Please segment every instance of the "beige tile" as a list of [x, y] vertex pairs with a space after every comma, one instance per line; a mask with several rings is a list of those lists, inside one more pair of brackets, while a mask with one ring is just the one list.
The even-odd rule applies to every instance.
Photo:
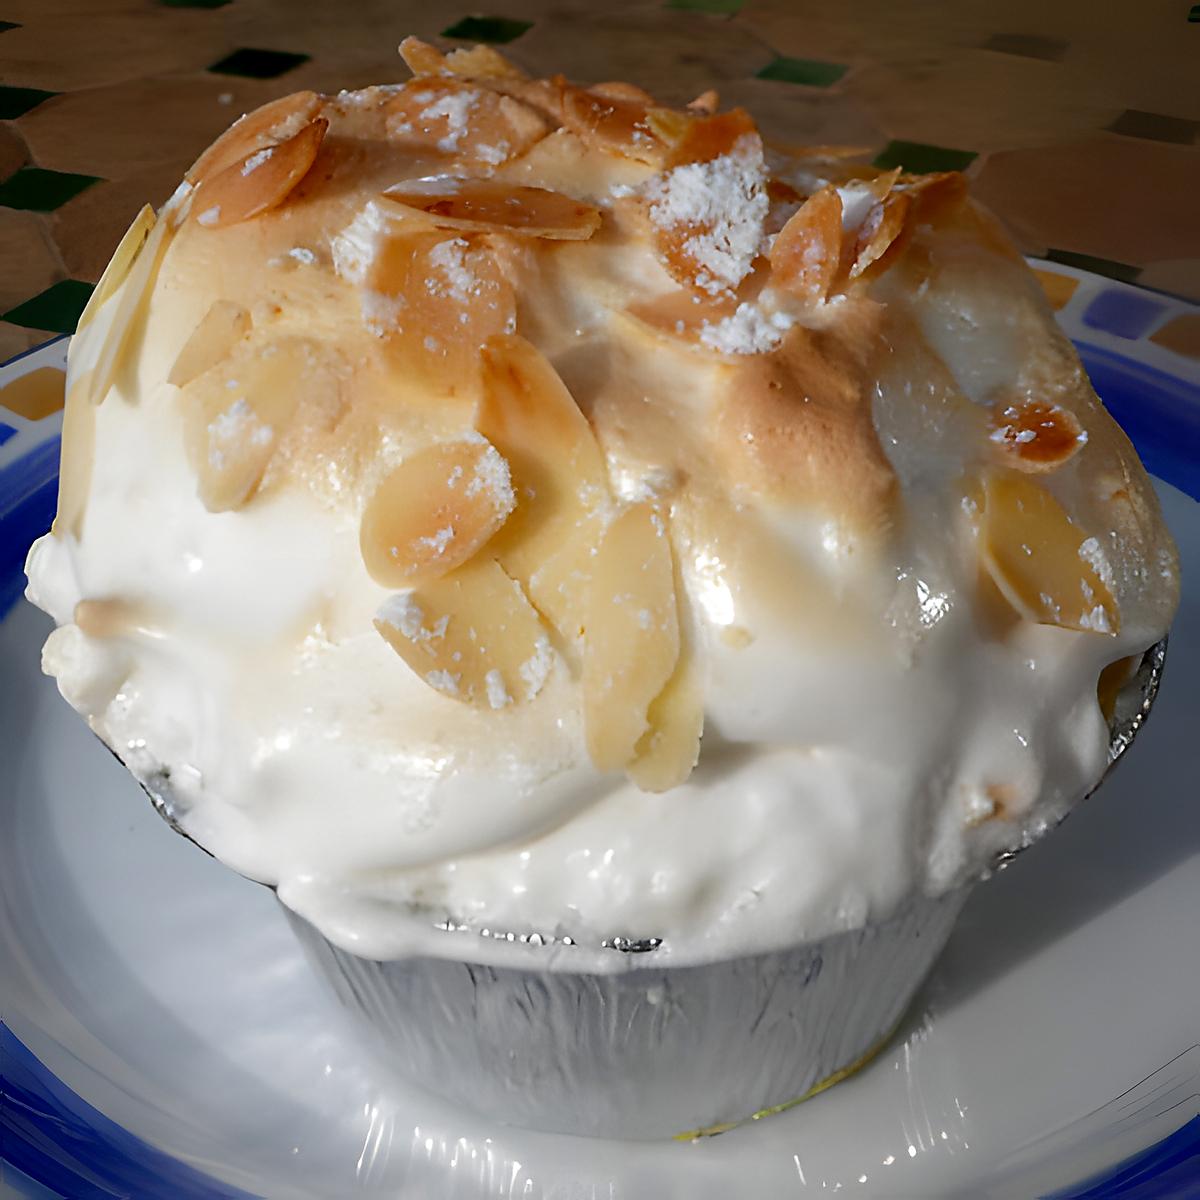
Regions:
[[0, 364], [1, 364], [33, 347], [53, 339], [57, 335], [51, 332], [29, 330], [0, 320]]
[[1200, 257], [1195, 258], [1158, 261], [1147, 264], [1139, 277], [1139, 283], [1200, 302]]
[[82, 172], [114, 180], [164, 163], [178, 164], [180, 171], [239, 114], [291, 88], [266, 86], [262, 83], [203, 74], [183, 77], [130, 80], [107, 87], [58, 96], [18, 120], [17, 125], [38, 165], [56, 170]]
[[6, 123], [0, 123], [0, 180], [5, 179], [28, 160], [28, 151], [23, 140], [14, 127]]
[[64, 273], [52, 243], [45, 218], [41, 215], [22, 211], [0, 208], [0, 263], [5, 264], [0, 274], [0, 312], [6, 311], [38, 294], [62, 277]]
[[41, 367], [28, 372], [0, 387], [0, 408], [30, 421], [38, 421], [62, 409], [65, 401], [65, 372], [56, 367]]
[[1200, 193], [1200, 155], [1195, 150], [1108, 135], [1064, 146], [991, 154], [975, 180], [975, 192], [1027, 241], [1140, 266], [1160, 260], [1200, 257], [1200, 223], [1196, 219], [1196, 198]]
[[684, 103], [711, 86], [719, 89], [726, 81], [747, 79], [774, 57], [753, 34], [736, 23], [720, 18], [662, 9], [641, 9], [618, 13], [595, 8], [590, 14], [573, 17], [553, 16], [539, 22], [513, 46], [522, 63], [540, 75], [558, 72], [583, 82], [619, 79], [642, 85], [666, 103]]
[[976, 49], [960, 49], [936, 64], [914, 63], [867, 65], [846, 78], [845, 91], [862, 104], [891, 137], [974, 151], [1007, 150], [1074, 140], [1087, 136], [1113, 120], [1119, 110], [1108, 97], [1102, 82], [1085, 77], [1067, 65]]
[[221, 10], [181, 9], [153, 3], [109, 3], [104, 0], [26, 0], [19, 4], [5, 3], [4, 18], [22, 23], [21, 28], [5, 31], [3, 50], [4, 82], [10, 85], [68, 91], [99, 87], [151, 74], [202, 69], [231, 48], [227, 42]]
[[1154, 343], [1181, 355], [1195, 359], [1200, 359], [1200, 313], [1186, 313], [1172, 319], [1159, 329], [1150, 339]]
[[886, 139], [879, 128], [864, 111], [845, 95], [823, 90], [802, 88], [786, 83], [749, 78], [722, 84], [720, 90], [722, 105], [739, 105], [749, 109], [764, 136], [783, 142], [799, 145], [835, 144], [861, 146], [877, 151]]
[[177, 164], [151, 167], [119, 180], [94, 185], [55, 212], [50, 219], [52, 232], [69, 277], [92, 282], [98, 280], [118, 242], [142, 206], [148, 202], [158, 208], [169, 196], [181, 179], [183, 167]]

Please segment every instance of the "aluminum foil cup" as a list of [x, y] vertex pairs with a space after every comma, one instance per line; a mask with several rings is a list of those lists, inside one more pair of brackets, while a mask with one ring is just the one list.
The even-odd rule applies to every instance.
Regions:
[[[779, 951], [683, 967], [655, 962], [659, 939], [612, 941], [613, 970], [573, 969], [570, 947], [512, 933], [482, 935], [446, 930], [445, 937], [458, 939], [445, 957], [413, 957], [381, 962], [361, 958], [330, 943], [305, 919], [284, 909], [305, 951], [385, 1057], [404, 1075], [453, 1102], [509, 1123], [554, 1132], [633, 1139], [698, 1136], [789, 1107], [858, 1069], [888, 1040], [949, 936], [974, 881], [939, 897], [913, 895], [885, 920]], [[1162, 671], [1166, 641], [1148, 650], [1134, 676], [1119, 693], [1111, 722], [1110, 768], [1128, 747], [1150, 710]], [[1005, 866], [1021, 848], [1000, 855], [984, 874]], [[169, 797], [158, 794], [155, 805], [171, 820]]]

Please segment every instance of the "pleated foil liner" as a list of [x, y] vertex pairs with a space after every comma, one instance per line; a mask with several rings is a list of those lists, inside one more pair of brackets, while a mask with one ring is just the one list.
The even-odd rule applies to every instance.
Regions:
[[[488, 941], [487, 964], [471, 961], [471, 932], [447, 928], [449, 958], [419, 956], [380, 962], [359, 957], [332, 944], [301, 916], [283, 909], [307, 955], [384, 1057], [417, 1084], [466, 1108], [508, 1123], [553, 1132], [630, 1139], [658, 1139], [707, 1133], [790, 1104], [855, 1070], [887, 1041], [940, 952], [975, 881], [939, 897], [913, 896], [885, 920], [793, 948], [690, 966], [654, 965], [660, 939], [609, 942], [615, 968], [598, 971], [571, 970], [569, 946], [518, 935]], [[1122, 757], [1148, 716], [1161, 681], [1166, 639], [1149, 648], [1117, 697], [1112, 717], [1108, 770]], [[185, 837], [168, 774], [142, 781], [161, 816]], [[1037, 839], [1000, 853], [981, 875], [986, 879]]]
[[630, 956], [628, 970], [596, 974], [515, 968], [433, 958], [376, 962], [340, 950], [291, 910], [284, 909], [303, 947], [378, 1048], [406, 1077], [455, 1103], [514, 1125], [570, 1134], [633, 1139], [659, 1139], [712, 1129], [796, 1099], [878, 1047], [895, 1027], [947, 939], [969, 888], [934, 899], [914, 898], [889, 920], [786, 950], [687, 967], [654, 967], [650, 955]]

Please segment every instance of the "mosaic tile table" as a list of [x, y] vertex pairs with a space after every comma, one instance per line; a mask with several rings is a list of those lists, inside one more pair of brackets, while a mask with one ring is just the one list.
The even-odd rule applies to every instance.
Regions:
[[[0, 0], [0, 361], [71, 328], [119, 236], [143, 202], [162, 203], [197, 153], [239, 113], [300, 87], [333, 90], [406, 77], [393, 48], [407, 32], [452, 44], [495, 41], [533, 73], [564, 72], [580, 80], [626, 79], [646, 85], [667, 102], [680, 102], [715, 84], [725, 102], [749, 105], [767, 132], [796, 142], [861, 144], [883, 165], [966, 169], [976, 192], [1000, 214], [1027, 253], [1200, 300], [1200, 85], [1200, 6], [1172, 0], [1105, 5], [1059, 0], [921, 2], [772, 0], [511, 0], [485, 15], [463, 8], [395, 0]], [[1200, 356], [1200, 328], [1188, 321], [1161, 333], [1178, 352]]]

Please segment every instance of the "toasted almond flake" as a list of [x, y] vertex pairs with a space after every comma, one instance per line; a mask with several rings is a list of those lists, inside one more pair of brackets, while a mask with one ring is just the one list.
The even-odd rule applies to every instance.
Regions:
[[601, 770], [624, 769], [636, 756], [638, 743], [649, 728], [648, 710], [674, 673], [679, 655], [679, 629], [671, 547], [660, 516], [650, 504], [633, 504], [611, 522], [596, 552], [586, 605], [582, 683], [586, 743], [593, 763]]
[[696, 344], [700, 342], [702, 332], [705, 328], [718, 324], [736, 311], [737, 299], [729, 296], [709, 297], [685, 289], [631, 304], [625, 312], [642, 325], [671, 338]]
[[431, 45], [413, 36], [408, 36], [399, 45], [399, 53], [402, 59], [416, 77], [436, 76], [447, 73], [446, 58], [441, 52]]
[[589, 238], [600, 225], [600, 212], [597, 208], [557, 192], [485, 179], [463, 179], [450, 176], [436, 176], [396, 185], [380, 195], [381, 202], [398, 216], [407, 214], [418, 217], [439, 227], [477, 232], [501, 233], [552, 240], [583, 240]]
[[369, 574], [379, 583], [391, 588], [413, 587], [445, 574], [475, 556], [504, 523], [516, 504], [507, 463], [492, 445], [482, 438], [436, 444], [407, 458], [387, 475], [367, 502], [360, 527], [360, 550]]
[[709, 116], [714, 115], [719, 107], [719, 95], [715, 90], [709, 89], [699, 95], [686, 106], [688, 111], [698, 116]]
[[321, 97], [311, 91], [301, 91], [275, 100], [243, 116], [221, 135], [196, 161], [184, 176], [188, 182], [197, 183], [213, 177], [236, 163], [243, 163], [256, 152], [291, 137], [315, 118], [321, 109]]
[[456, 570], [391, 599], [380, 608], [375, 621], [376, 629], [420, 678], [455, 699], [490, 709], [508, 706], [495, 703], [504, 696], [517, 705], [535, 698], [553, 665], [554, 657], [541, 621], [521, 589], [489, 555], [480, 555]]
[[90, 396], [93, 403], [101, 404], [112, 387], [123, 361], [132, 333], [144, 316], [149, 296], [173, 233], [168, 221], [160, 220], [151, 229], [140, 252], [135, 257], [126, 277], [111, 298], [112, 318], [96, 356], [94, 366], [89, 373]]
[[842, 234], [842, 200], [836, 188], [827, 186], [808, 198], [787, 222], [774, 241], [769, 254], [772, 284], [809, 303], [817, 304], [826, 301], [838, 278], [841, 260]]
[[182, 348], [167, 377], [167, 383], [182, 387], [229, 355], [235, 345], [249, 332], [251, 325], [250, 313], [242, 306], [229, 300], [216, 300], [209, 308]]
[[990, 439], [999, 450], [1007, 464], [1025, 472], [1038, 473], [1052, 471], [1069, 460], [1086, 444], [1087, 436], [1074, 414], [1054, 404], [1030, 399], [1013, 403], [1000, 402], [993, 406]]
[[515, 314], [515, 293], [488, 249], [436, 230], [411, 228], [408, 222], [395, 222], [396, 233], [385, 232], [370, 247], [362, 266], [362, 300], [366, 322], [381, 338], [384, 351], [397, 367], [414, 380], [422, 380], [432, 395], [473, 397], [479, 389], [480, 346], [490, 337], [511, 327]]
[[653, 793], [664, 792], [685, 782], [698, 761], [704, 720], [703, 696], [694, 656], [682, 650], [676, 669], [664, 688], [650, 705], [647, 715], [649, 727], [636, 744], [635, 757], [628, 767], [628, 776], [641, 790]]
[[760, 247], [768, 208], [761, 143], [752, 121], [742, 109], [712, 117], [692, 120], [681, 140], [670, 152], [668, 169], [643, 188], [657, 255], [671, 276], [686, 287], [714, 296], [733, 292], [750, 271]]
[[156, 223], [155, 213], [151, 206], [145, 205], [139, 212], [122, 238], [91, 295], [77, 323], [76, 333], [85, 329], [103, 304], [113, 296], [128, 276]]
[[488, 80], [523, 80], [527, 77], [518, 67], [489, 45], [478, 44], [470, 48], [462, 48], [452, 51], [444, 60], [444, 67], [455, 74], [469, 79]]
[[[194, 204], [199, 214], [197, 221], [208, 228], [220, 228], [255, 217], [281, 204], [312, 167], [328, 126], [326, 118], [316, 118], [286, 140], [274, 146], [268, 159], [261, 159], [262, 150], [255, 151], [217, 173], [206, 178], [199, 186]], [[246, 169], [255, 158], [258, 163], [253, 169]]]
[[906, 193], [894, 193], [873, 207], [855, 239], [853, 263], [848, 274], [851, 279], [857, 278], [882, 259], [903, 234], [912, 203], [911, 197]]
[[229, 511], [239, 508], [255, 494], [278, 444], [289, 429], [302, 398], [313, 385], [310, 343], [297, 338], [256, 346], [244, 340], [236, 344], [230, 355], [186, 385], [179, 394], [184, 417], [185, 446], [197, 477], [197, 493], [210, 512]]
[[81, 534], [93, 467], [95, 447], [96, 406], [91, 401], [88, 389], [89, 381], [86, 377], [74, 381], [67, 394], [64, 408], [61, 441], [57, 511], [53, 524], [53, 532], [60, 537], [68, 533], [78, 538]]
[[414, 81], [391, 95], [384, 106], [385, 126], [389, 138], [415, 152], [447, 156], [474, 167], [494, 167], [527, 150], [549, 130], [544, 116], [517, 100], [461, 78], [448, 76]]
[[665, 148], [653, 133], [647, 120], [648, 108], [652, 102], [623, 89], [621, 95], [605, 94], [593, 89], [566, 87], [562, 95], [562, 121], [565, 127], [579, 137], [587, 144], [608, 152], [657, 166], [663, 162]]
[[1002, 594], [1021, 616], [1037, 623], [1108, 634], [1119, 633], [1120, 619], [1115, 599], [1084, 548], [1089, 540], [1048, 490], [1026, 476], [1012, 472], [989, 472], [984, 478], [978, 542], [984, 568]]
[[491, 337], [483, 349], [482, 393], [475, 427], [500, 449], [510, 464], [520, 506], [490, 548], [508, 572], [524, 584], [536, 606], [568, 642], [578, 636], [583, 622], [583, 597], [591, 569], [591, 551], [600, 532], [609, 502], [605, 464], [591, 427], [548, 360], [531, 343], [513, 334]]

